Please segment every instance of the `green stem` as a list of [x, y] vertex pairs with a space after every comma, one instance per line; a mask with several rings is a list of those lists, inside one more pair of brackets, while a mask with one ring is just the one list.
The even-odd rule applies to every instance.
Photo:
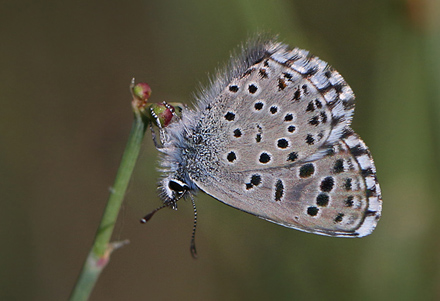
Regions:
[[84, 264], [80, 275], [74, 288], [70, 299], [71, 301], [84, 300], [88, 299], [95, 284], [99, 276], [103, 269], [109, 261], [110, 253], [116, 248], [124, 244], [124, 242], [114, 243], [109, 243], [127, 187], [137, 159], [140, 151], [141, 145], [146, 128], [147, 122], [143, 120], [139, 113], [135, 111], [135, 117], [128, 141], [110, 195], [101, 222], [97, 231], [93, 245]]

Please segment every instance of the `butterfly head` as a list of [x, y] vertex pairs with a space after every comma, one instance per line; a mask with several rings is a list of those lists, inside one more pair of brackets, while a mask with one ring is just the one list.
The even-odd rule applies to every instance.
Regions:
[[167, 177], [162, 180], [163, 198], [165, 203], [174, 203], [176, 202], [184, 196], [186, 192], [188, 192], [190, 189], [189, 185], [182, 181], [177, 179], [170, 176], [171, 177]]

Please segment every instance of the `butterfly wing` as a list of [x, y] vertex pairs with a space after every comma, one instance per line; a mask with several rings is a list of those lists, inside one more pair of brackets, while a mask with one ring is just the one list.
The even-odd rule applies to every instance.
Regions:
[[[215, 160], [222, 168], [232, 171], [248, 170], [250, 165], [257, 169], [263, 169], [289, 165], [306, 160], [313, 161], [325, 155], [326, 149], [338, 140], [343, 130], [351, 121], [354, 108], [354, 94], [339, 73], [331, 68], [323, 61], [310, 55], [307, 51], [296, 48], [290, 51], [282, 44], [268, 43], [261, 57], [254, 58], [255, 63], [251, 65], [240, 74], [233, 76], [220, 93], [212, 99], [208, 97], [209, 101], [199, 103], [200, 111], [199, 121], [194, 134], [200, 136], [205, 152], [211, 153], [213, 149], [215, 153], [207, 157], [209, 161]], [[231, 71], [232, 75], [239, 72]], [[214, 83], [214, 87], [221, 85]]]
[[273, 42], [265, 42], [256, 45], [233, 61], [229, 70], [214, 80], [210, 88], [202, 92], [198, 99], [197, 110], [182, 112], [182, 119], [166, 128], [162, 165], [166, 173], [161, 188], [168, 199], [173, 199], [174, 195], [168, 186], [171, 178], [183, 182], [192, 190], [197, 187], [224, 203], [280, 225], [318, 234], [334, 236], [359, 237], [370, 234], [375, 227], [381, 211], [381, 199], [379, 186], [376, 180], [374, 164], [367, 148], [360, 138], [349, 128], [354, 108], [354, 94], [340, 75], [323, 61], [300, 49], [288, 50], [286, 45]]
[[226, 204], [264, 219], [284, 226], [308, 232], [329, 236], [360, 237], [370, 234], [374, 229], [380, 216], [382, 204], [379, 185], [376, 179], [374, 164], [368, 149], [361, 139], [351, 129], [346, 128], [344, 138], [334, 145], [322, 159], [288, 167], [282, 167], [263, 170], [253, 170], [234, 172], [227, 171], [201, 178], [195, 181], [196, 185], [203, 191]]

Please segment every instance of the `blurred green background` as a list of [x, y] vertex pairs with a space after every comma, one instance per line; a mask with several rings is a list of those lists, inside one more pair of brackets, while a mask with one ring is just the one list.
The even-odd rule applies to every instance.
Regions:
[[281, 1], [244, 0], [84, 1], [4, 1], [0, 3], [0, 285], [0, 300], [67, 300], [90, 247], [109, 193], [132, 122], [128, 84], [132, 77], [149, 83], [153, 90], [152, 102], [177, 101], [190, 103], [199, 82], [207, 84], [208, 75], [228, 60], [230, 52], [254, 33], [261, 31], [279, 34], [281, 40], [291, 45], [306, 49], [333, 65], [344, 77], [356, 93], [357, 103], [353, 127], [365, 140], [375, 159], [384, 199], [382, 218], [372, 236], [360, 239], [337, 239], [303, 233], [272, 224], [228, 207], [205, 195], [198, 196], [199, 224], [197, 236], [198, 260], [191, 259], [189, 247], [193, 218], [191, 203], [181, 203], [178, 211], [166, 210], [159, 213], [146, 225], [139, 225], [138, 219], [161, 203], [156, 193], [157, 155], [148, 133], [115, 230], [114, 240], [130, 239], [131, 243], [113, 254], [92, 295], [93, 300], [440, 300], [440, 204], [439, 191], [440, 48], [439, 0], [355, 1], [351, 0]]

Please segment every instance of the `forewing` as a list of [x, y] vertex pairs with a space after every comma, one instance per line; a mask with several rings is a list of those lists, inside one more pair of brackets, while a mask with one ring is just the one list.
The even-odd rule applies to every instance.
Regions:
[[199, 124], [203, 153], [210, 152], [215, 148], [215, 155], [206, 157], [201, 156], [200, 160], [207, 158], [219, 161], [221, 168], [233, 171], [243, 171], [251, 169], [263, 169], [289, 165], [296, 162], [313, 161], [325, 155], [325, 150], [341, 137], [343, 128], [350, 124], [354, 108], [354, 94], [338, 72], [329, 67], [326, 62], [312, 56], [305, 50], [295, 49], [289, 51], [282, 47], [271, 52], [269, 47], [267, 53], [240, 75], [235, 77], [212, 102], [207, 103], [201, 115]]
[[195, 181], [198, 187], [215, 198], [226, 204], [272, 222], [288, 227], [312, 233], [333, 236], [360, 237], [370, 234], [374, 229], [380, 216], [382, 204], [379, 185], [376, 179], [374, 163], [366, 146], [360, 138], [351, 130], [346, 128], [344, 138], [334, 145], [322, 159], [294, 166], [241, 172], [225, 172], [201, 178]]

